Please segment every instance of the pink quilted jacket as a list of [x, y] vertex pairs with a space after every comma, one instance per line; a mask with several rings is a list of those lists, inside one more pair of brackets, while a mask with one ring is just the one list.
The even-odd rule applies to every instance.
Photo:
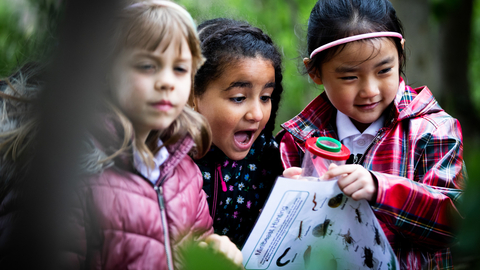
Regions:
[[86, 180], [78, 190], [78, 209], [75, 213], [73, 221], [80, 231], [80, 244], [73, 248], [72, 256], [81, 269], [170, 269], [168, 263], [176, 269], [182, 268], [182, 261], [179, 250], [186, 241], [202, 239], [213, 232], [212, 225], [212, 220], [209, 214], [206, 196], [202, 189], [202, 179], [199, 169], [187, 154], [193, 144], [192, 139], [188, 137], [168, 149], [171, 156], [161, 167], [161, 176], [154, 187], [149, 181], [130, 171], [113, 167], [106, 170], [102, 173]]

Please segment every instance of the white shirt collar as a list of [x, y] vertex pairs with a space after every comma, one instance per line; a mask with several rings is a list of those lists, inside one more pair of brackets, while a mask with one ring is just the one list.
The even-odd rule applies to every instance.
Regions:
[[[153, 169], [149, 168], [148, 164], [145, 164], [140, 154], [136, 148], [134, 148], [134, 166], [138, 172], [148, 179], [154, 184], [156, 183], [160, 176], [160, 166], [168, 159], [169, 155], [168, 151], [167, 151], [166, 147], [162, 147], [154, 157], [153, 161], [154, 161], [155, 165]], [[163, 145], [163, 143], [159, 138], [157, 146]]]
[[364, 134], [375, 136], [379, 129], [383, 127], [385, 117], [383, 114], [374, 122], [362, 133], [356, 128], [349, 117], [341, 112], [337, 110], [336, 122], [339, 139], [341, 141], [348, 137]]

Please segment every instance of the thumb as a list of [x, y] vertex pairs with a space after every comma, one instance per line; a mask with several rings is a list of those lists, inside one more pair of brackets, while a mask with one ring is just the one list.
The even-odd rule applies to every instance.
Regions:
[[283, 178], [284, 177], [292, 179], [298, 179], [302, 172], [302, 168], [296, 167], [291, 167], [284, 170], [283, 174]]

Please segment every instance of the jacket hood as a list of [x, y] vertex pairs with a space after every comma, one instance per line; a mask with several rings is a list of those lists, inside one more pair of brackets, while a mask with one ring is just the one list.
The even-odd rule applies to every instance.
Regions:
[[[331, 123], [331, 118], [336, 116], [336, 110], [328, 99], [327, 94], [324, 92], [313, 100], [296, 116], [281, 125], [283, 129], [290, 133], [295, 137], [302, 141], [313, 136], [328, 136], [328, 134], [317, 134], [319, 130], [325, 130], [328, 132], [334, 132], [334, 128]], [[391, 110], [385, 120], [389, 122], [393, 120], [401, 121], [407, 119], [438, 112], [443, 110], [433, 96], [429, 89], [425, 86], [414, 89], [406, 85], [402, 77], [400, 79], [399, 87], [395, 98], [392, 105]]]
[[406, 86], [404, 81], [405, 80], [401, 79], [398, 91], [397, 96], [394, 101], [394, 106], [396, 110], [396, 117], [398, 121], [400, 121], [411, 118], [420, 117], [420, 116], [438, 112], [443, 110], [440, 106], [427, 86], [420, 87], [414, 89], [409, 86]]

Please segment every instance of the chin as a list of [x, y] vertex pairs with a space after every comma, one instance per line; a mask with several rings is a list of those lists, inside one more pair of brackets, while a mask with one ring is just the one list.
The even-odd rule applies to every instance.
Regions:
[[248, 151], [242, 152], [238, 152], [232, 151], [228, 153], [226, 153], [224, 152], [227, 157], [231, 159], [236, 161], [244, 159], [247, 155], [249, 153], [250, 149]]

